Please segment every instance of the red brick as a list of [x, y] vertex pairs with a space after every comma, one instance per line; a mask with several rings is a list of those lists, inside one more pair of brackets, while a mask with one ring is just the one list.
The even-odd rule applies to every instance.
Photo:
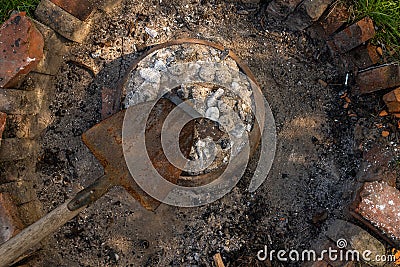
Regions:
[[333, 36], [333, 42], [336, 48], [339, 53], [344, 53], [349, 51], [353, 49], [374, 37], [375, 33], [373, 22], [370, 18], [365, 18], [351, 25]]
[[361, 94], [369, 93], [384, 89], [389, 88], [400, 86], [400, 66], [396, 64], [392, 64], [390, 65], [382, 66], [358, 73], [356, 80]]
[[24, 12], [20, 12], [11, 16], [0, 28], [0, 39], [2, 40], [0, 43], [0, 61], [2, 62], [0, 65], [0, 87], [7, 88], [13, 88], [18, 87], [24, 76], [34, 69], [43, 57], [43, 52], [44, 42], [42, 34], [38, 31], [30, 19], [27, 18]]
[[379, 62], [381, 58], [377, 51], [377, 47], [369, 44], [361, 46], [360, 46], [351, 51], [350, 54], [354, 63], [358, 68], [363, 69], [371, 66], [374, 65]]
[[390, 186], [384, 182], [373, 182], [369, 183], [365, 183], [359, 194], [361, 199], [356, 208], [355, 211], [356, 212], [382, 232], [396, 242], [400, 242], [400, 191], [395, 188]]
[[51, 2], [52, 2], [77, 18], [83, 21], [87, 19], [93, 11], [94, 7], [91, 1], [85, 0], [51, 0]]
[[0, 140], [2, 139], [2, 135], [5, 128], [6, 123], [6, 119], [7, 115], [4, 113], [0, 112]]
[[400, 112], [400, 88], [398, 88], [388, 93], [383, 96], [383, 99], [388, 108], [389, 112], [396, 113]]
[[5, 242], [15, 235], [24, 228], [21, 221], [17, 215], [17, 208], [13, 203], [10, 196], [6, 193], [0, 193], [0, 244]]

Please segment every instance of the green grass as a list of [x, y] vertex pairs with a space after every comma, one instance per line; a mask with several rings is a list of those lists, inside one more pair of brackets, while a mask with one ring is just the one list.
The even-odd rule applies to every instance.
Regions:
[[400, 60], [400, 0], [354, 0], [353, 12], [354, 16], [353, 19], [357, 20], [367, 16], [373, 20], [378, 30], [375, 37], [372, 41], [375, 44], [383, 46], [393, 56], [396, 61]]
[[40, 0], [0, 0], [0, 23], [2, 23], [9, 18], [10, 15], [13, 10], [22, 11], [26, 11], [29, 16], [33, 16], [34, 11]]

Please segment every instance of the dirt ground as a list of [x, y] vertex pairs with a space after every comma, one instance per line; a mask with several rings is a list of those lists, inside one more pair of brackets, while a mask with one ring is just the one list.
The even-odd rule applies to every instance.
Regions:
[[[391, 150], [397, 148], [398, 136], [393, 133], [389, 139], [381, 138], [376, 122], [390, 127], [391, 119], [376, 117], [383, 106], [378, 95], [351, 98], [352, 102], [346, 110], [340, 93], [344, 79], [345, 70], [336, 70], [324, 42], [312, 39], [307, 33], [292, 32], [265, 16], [265, 3], [236, 3], [208, 0], [160, 1], [125, 1], [110, 12], [99, 15], [86, 45], [71, 45], [72, 57], [91, 57], [101, 72], [97, 74], [68, 60], [60, 69], [54, 91], [50, 93], [53, 122], [41, 138], [42, 147], [37, 168], [39, 175], [38, 196], [48, 212], [104, 173], [102, 167], [81, 141], [81, 134], [101, 120], [101, 86], [115, 84], [124, 74], [127, 67], [141, 53], [136, 51], [148, 45], [182, 37], [200, 38], [220, 43], [237, 53], [254, 73], [275, 116], [278, 140], [275, 161], [267, 179], [254, 194], [246, 191], [251, 174], [247, 173], [234, 190], [218, 201], [198, 208], [180, 208], [162, 205], [154, 212], [147, 211], [122, 189], [113, 190], [70, 222], [51, 237], [32, 263], [36, 266], [214, 266], [212, 256], [220, 251], [226, 266], [270, 266], [271, 262], [259, 262], [255, 254], [266, 245], [271, 249], [309, 249], [334, 218], [350, 219], [346, 210], [358, 185], [355, 179], [363, 152], [374, 142], [386, 143]], [[312, 220], [319, 214], [327, 214], [327, 219], [316, 223]], [[157, 36], [153, 38], [145, 33], [145, 27], [157, 31]], [[334, 85], [325, 88], [318, 82], [319, 78]], [[288, 265], [273, 260], [272, 266]], [[266, 22], [263, 29], [260, 23], [262, 18]]]

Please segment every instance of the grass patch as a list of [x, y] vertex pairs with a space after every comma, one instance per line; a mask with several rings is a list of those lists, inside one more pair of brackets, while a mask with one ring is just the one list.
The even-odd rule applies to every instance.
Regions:
[[40, 1], [41, 0], [0, 0], [0, 23], [2, 23], [8, 19], [10, 15], [13, 10], [22, 11], [26, 11], [28, 16], [33, 16], [34, 11], [36, 8]]
[[358, 20], [364, 17], [368, 16], [374, 21], [375, 25], [378, 29], [375, 37], [372, 41], [373, 44], [380, 45], [386, 48], [389, 53], [393, 56], [395, 60], [400, 61], [400, 0], [354, 0], [353, 11], [353, 19]]

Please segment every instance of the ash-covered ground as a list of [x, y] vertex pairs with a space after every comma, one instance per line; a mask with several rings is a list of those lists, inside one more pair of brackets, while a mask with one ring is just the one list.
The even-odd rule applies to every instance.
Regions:
[[[346, 211], [357, 185], [355, 178], [363, 152], [375, 141], [384, 142], [376, 123], [390, 124], [389, 119], [375, 116], [383, 106], [379, 96], [351, 97], [352, 102], [346, 110], [343, 106], [345, 102], [340, 97], [345, 70], [336, 70], [324, 42], [314, 40], [305, 33], [292, 32], [265, 16], [265, 3], [235, 3], [207, 0], [161, 1], [125, 1], [108, 13], [100, 13], [85, 45], [71, 44], [71, 58], [91, 58], [100, 74], [68, 61], [60, 68], [54, 90], [50, 92], [53, 121], [41, 139], [42, 148], [37, 168], [41, 182], [38, 186], [38, 196], [48, 211], [59, 205], [103, 174], [101, 165], [81, 141], [81, 134], [101, 120], [101, 87], [115, 85], [123, 76], [134, 58], [138, 57], [144, 46], [184, 37], [200, 38], [219, 43], [234, 51], [253, 71], [270, 105], [276, 121], [278, 143], [274, 164], [266, 180], [255, 193], [248, 193], [247, 188], [252, 173], [248, 171], [233, 191], [216, 202], [197, 208], [181, 208], [162, 205], [154, 212], [147, 211], [122, 189], [116, 188], [68, 223], [51, 238], [32, 264], [42, 266], [214, 266], [212, 256], [220, 251], [226, 266], [284, 266], [288, 263], [257, 261], [256, 253], [266, 245], [271, 249], [309, 249], [334, 218], [350, 219]], [[398, 136], [392, 135], [391, 146], [395, 148]], [[324, 87], [318, 82], [319, 78], [332, 86]], [[259, 23], [264, 19], [264, 29]]]

